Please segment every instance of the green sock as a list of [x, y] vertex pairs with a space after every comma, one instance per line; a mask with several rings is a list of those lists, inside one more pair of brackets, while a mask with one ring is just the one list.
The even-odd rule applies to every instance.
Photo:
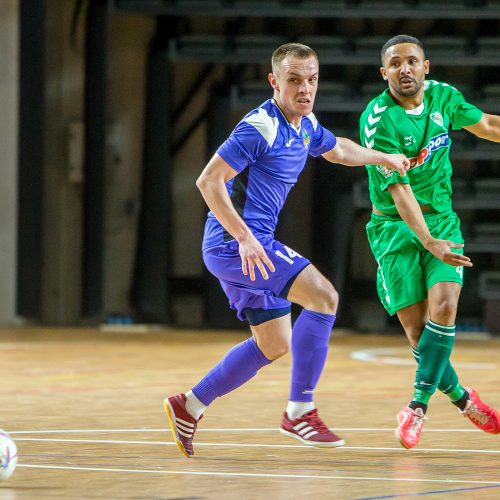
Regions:
[[455, 326], [448, 326], [440, 325], [429, 320], [425, 327], [419, 340], [418, 349], [419, 358], [414, 387], [414, 396], [412, 400], [427, 404], [430, 398], [434, 393], [439, 385], [446, 367], [449, 363], [449, 359], [454, 342], [455, 334]]
[[[465, 389], [460, 385], [456, 372], [451, 364], [451, 363], [448, 359], [448, 362], [444, 369], [443, 374], [439, 383], [438, 388], [441, 392], [449, 397], [450, 401], [454, 402], [459, 400], [463, 395], [465, 393]], [[418, 365], [419, 359], [419, 354], [418, 349], [411, 347], [411, 352]]]
[[451, 402], [455, 403], [456, 401], [460, 400], [465, 393], [466, 392], [464, 388], [463, 388], [458, 381], [454, 389], [449, 392], [445, 394], [450, 398]]

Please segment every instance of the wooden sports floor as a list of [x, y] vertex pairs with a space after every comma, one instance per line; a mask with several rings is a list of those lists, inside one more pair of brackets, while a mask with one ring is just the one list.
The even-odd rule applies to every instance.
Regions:
[[[478, 432], [440, 393], [433, 398], [419, 448], [405, 451], [393, 437], [396, 413], [410, 398], [415, 367], [403, 336], [362, 335], [335, 329], [328, 360], [315, 397], [322, 418], [347, 441], [343, 448], [321, 449], [307, 447], [277, 432], [287, 398], [290, 363], [289, 355], [266, 368], [245, 386], [213, 403], [202, 420], [195, 441], [195, 459], [186, 459], [180, 454], [167, 427], [162, 401], [166, 396], [189, 389], [231, 346], [245, 338], [245, 332], [163, 330], [147, 333], [109, 333], [91, 329], [22, 329], [0, 330], [0, 427], [11, 433], [19, 448], [19, 464], [12, 478], [0, 483], [0, 500], [35, 499], [145, 499], [194, 500], [217, 499], [347, 499], [351, 500], [420, 497], [440, 499], [500, 499], [500, 436]], [[452, 360], [464, 384], [474, 387], [484, 399], [500, 408], [500, 339], [463, 341], [458, 337]]]

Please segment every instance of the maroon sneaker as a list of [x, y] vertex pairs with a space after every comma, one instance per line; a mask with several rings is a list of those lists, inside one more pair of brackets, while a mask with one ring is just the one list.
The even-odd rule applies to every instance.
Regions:
[[337, 447], [345, 445], [345, 441], [330, 431], [318, 415], [317, 409], [314, 409], [291, 421], [285, 411], [281, 425], [280, 432], [285, 435], [297, 439], [303, 443], [311, 446], [320, 447]]
[[203, 417], [197, 420], [192, 417], [186, 410], [186, 395], [182, 393], [168, 398], [164, 400], [164, 405], [174, 439], [178, 447], [184, 455], [188, 458], [194, 455], [192, 442], [194, 434], [196, 430], [198, 421]]
[[421, 408], [414, 409], [407, 407], [403, 407], [397, 417], [399, 425], [395, 431], [395, 435], [399, 440], [402, 446], [408, 449], [412, 448], [418, 444], [422, 431], [425, 420], [427, 420]]
[[489, 433], [496, 434], [500, 433], [500, 415], [497, 410], [481, 401], [477, 392], [469, 388], [464, 388], [469, 394], [470, 398], [467, 402], [465, 408], [461, 413], [473, 423], [479, 429]]

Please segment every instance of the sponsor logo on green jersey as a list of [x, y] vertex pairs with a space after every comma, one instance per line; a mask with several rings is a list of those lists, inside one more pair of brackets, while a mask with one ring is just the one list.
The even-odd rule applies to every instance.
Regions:
[[410, 169], [420, 166], [429, 161], [429, 160], [434, 152], [442, 148], [448, 147], [450, 143], [448, 132], [443, 133], [438, 135], [431, 138], [429, 142], [425, 147], [421, 149], [417, 156], [413, 158], [409, 158], [410, 164]]

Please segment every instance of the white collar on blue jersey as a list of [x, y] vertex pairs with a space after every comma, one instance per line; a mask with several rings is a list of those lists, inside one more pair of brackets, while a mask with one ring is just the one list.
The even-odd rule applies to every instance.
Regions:
[[277, 102], [274, 98], [271, 98], [272, 103], [276, 106], [289, 125], [291, 127], [299, 134], [300, 134], [301, 126], [297, 127], [287, 119], [286, 115], [284, 113], [281, 109]]

